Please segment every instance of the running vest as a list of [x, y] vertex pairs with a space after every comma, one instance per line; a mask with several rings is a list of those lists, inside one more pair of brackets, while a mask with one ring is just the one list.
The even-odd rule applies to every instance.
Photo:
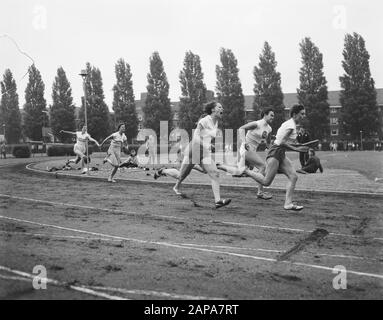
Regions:
[[122, 147], [122, 145], [127, 139], [126, 135], [124, 133], [120, 134], [119, 132], [116, 132], [112, 134], [111, 146], [114, 147]]
[[207, 115], [198, 121], [197, 128], [198, 129], [194, 131], [194, 134], [193, 139], [197, 139], [200, 140], [204, 147], [210, 148], [211, 143], [211, 139], [216, 137], [217, 133], [218, 125], [218, 120], [216, 124], [215, 125], [211, 116], [212, 115]]
[[90, 136], [87, 132], [83, 134], [81, 131], [77, 131], [76, 134], [76, 140], [77, 138], [76, 143], [77, 145], [85, 147], [86, 146], [85, 143], [86, 143], [88, 139], [89, 141]]
[[295, 142], [296, 138], [297, 140], [297, 135], [296, 124], [293, 118], [290, 118], [290, 119], [284, 122], [280, 127], [277, 132], [276, 137], [274, 144], [279, 145], [281, 144], [283, 139], [286, 135], [288, 130], [292, 129], [293, 131], [285, 142], [290, 143]]
[[267, 136], [271, 133], [272, 129], [268, 123], [263, 119], [256, 121], [257, 126], [254, 130], [249, 130], [246, 135], [246, 143], [252, 144], [253, 146], [258, 147], [262, 142], [266, 142]]

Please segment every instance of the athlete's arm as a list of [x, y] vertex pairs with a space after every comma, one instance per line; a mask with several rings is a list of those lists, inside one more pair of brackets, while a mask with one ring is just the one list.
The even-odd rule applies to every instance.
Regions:
[[300, 152], [308, 152], [309, 148], [310, 147], [304, 146], [299, 146], [291, 144], [287, 142], [289, 138], [293, 131], [293, 129], [292, 128], [287, 130], [285, 136], [282, 138], [281, 145], [283, 145], [287, 148], [293, 151]]
[[105, 142], [113, 137], [113, 134], [110, 135], [104, 139], [100, 145], [98, 146], [102, 147], [102, 146]]
[[65, 133], [69, 134], [76, 135], [76, 132], [67, 131], [63, 130], [60, 130], [60, 133]]
[[[257, 128], [257, 122], [255, 121], [253, 121], [248, 123], [244, 125], [242, 125], [239, 129], [239, 136], [242, 143], [245, 143], [246, 139], [246, 130], [253, 130]], [[245, 144], [245, 147], [247, 150], [246, 146]]]
[[100, 146], [100, 145], [97, 140], [96, 140], [93, 138], [89, 136], [89, 141], [91, 141], [95, 143], [99, 148]]

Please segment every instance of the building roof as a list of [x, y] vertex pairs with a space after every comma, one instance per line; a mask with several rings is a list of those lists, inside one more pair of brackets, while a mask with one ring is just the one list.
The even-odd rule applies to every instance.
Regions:
[[[289, 109], [293, 105], [297, 103], [298, 103], [298, 94], [296, 93], [288, 93], [284, 94], [284, 103], [285, 107]], [[339, 106], [341, 105], [339, 99], [340, 93], [339, 89], [338, 91], [328, 91], [328, 102], [330, 106]], [[254, 96], [252, 95], [248, 95], [246, 96], [245, 97], [245, 110], [247, 111], [251, 111], [253, 110], [253, 106], [252, 106], [254, 98]], [[383, 105], [383, 88], [378, 88], [380, 89], [376, 89], [377, 93], [377, 104], [379, 105]]]

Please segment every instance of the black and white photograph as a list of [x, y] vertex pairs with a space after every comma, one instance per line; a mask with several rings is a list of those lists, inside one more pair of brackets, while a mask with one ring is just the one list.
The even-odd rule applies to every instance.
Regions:
[[376, 0], [273, 0], [1, 0], [0, 20], [0, 300], [135, 300], [137, 319], [213, 317], [242, 318], [245, 308], [240, 303], [253, 300], [383, 300], [383, 22], [382, 18], [383, 2]]

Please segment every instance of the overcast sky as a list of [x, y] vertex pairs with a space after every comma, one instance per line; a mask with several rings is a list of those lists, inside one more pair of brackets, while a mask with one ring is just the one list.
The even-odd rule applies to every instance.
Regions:
[[364, 37], [370, 56], [370, 68], [377, 88], [383, 88], [383, 43], [382, 38], [383, 24], [382, 13], [383, 5], [381, 0], [328, 1], [320, 0], [271, 0], [265, 1], [249, 0], [67, 0], [1, 0], [0, 21], [0, 74], [9, 67], [17, 80], [20, 108], [25, 102], [24, 92], [28, 78], [21, 79], [31, 62], [28, 58], [19, 53], [13, 43], [1, 35], [6, 34], [15, 39], [21, 49], [33, 58], [46, 86], [45, 97], [51, 103], [51, 89], [58, 66], [63, 67], [71, 84], [75, 104], [79, 106], [82, 87], [79, 73], [87, 61], [101, 70], [107, 104], [112, 107], [112, 88], [115, 82], [114, 65], [121, 56], [130, 65], [133, 75], [134, 92], [137, 100], [146, 89], [150, 55], [156, 50], [160, 53], [170, 85], [170, 97], [172, 101], [178, 100], [180, 95], [179, 73], [182, 68], [185, 52], [189, 50], [200, 56], [207, 88], [215, 91], [216, 81], [215, 67], [219, 62], [219, 49], [222, 47], [232, 49], [238, 61], [239, 73], [244, 95], [253, 95], [253, 68], [258, 62], [264, 41], [268, 41], [276, 55], [277, 68], [282, 77], [282, 88], [285, 93], [294, 92], [299, 85], [299, 69], [301, 65], [299, 43], [304, 37], [309, 36], [322, 52], [324, 59], [324, 70], [329, 90], [339, 90], [339, 77], [343, 72], [341, 64], [345, 33], [357, 32]]

